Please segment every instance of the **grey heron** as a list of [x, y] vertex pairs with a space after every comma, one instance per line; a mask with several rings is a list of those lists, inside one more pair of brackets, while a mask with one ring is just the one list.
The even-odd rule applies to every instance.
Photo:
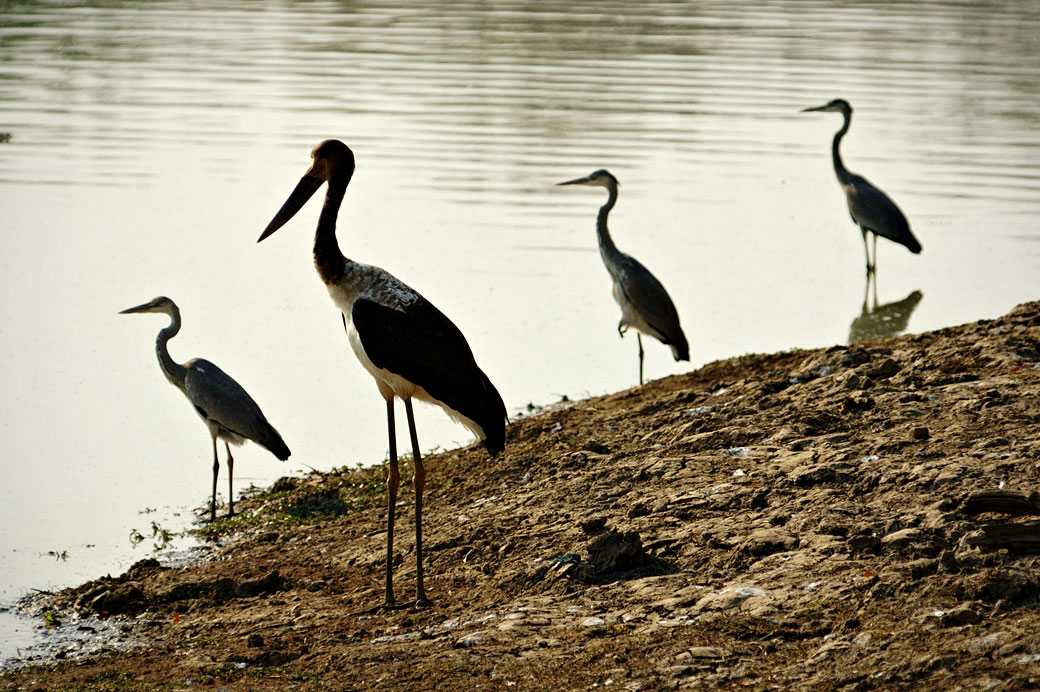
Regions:
[[629, 327], [636, 330], [639, 359], [639, 382], [643, 384], [643, 371], [644, 351], [640, 334], [644, 333], [671, 347], [675, 361], [689, 361], [688, 343], [681, 327], [677, 311], [666, 290], [657, 278], [636, 259], [618, 250], [611, 238], [607, 225], [608, 216], [617, 201], [619, 183], [615, 177], [605, 169], [599, 169], [587, 176], [560, 183], [557, 185], [583, 185], [606, 187], [609, 199], [599, 210], [597, 220], [598, 241], [601, 257], [612, 279], [612, 293], [622, 312], [618, 327], [619, 335], [623, 336]]
[[247, 440], [251, 440], [267, 449], [283, 462], [290, 456], [290, 451], [275, 428], [269, 423], [257, 404], [236, 381], [211, 362], [197, 358], [180, 365], [171, 358], [167, 344], [181, 329], [180, 311], [172, 300], [163, 295], [147, 303], [123, 310], [119, 314], [148, 313], [161, 313], [170, 316], [171, 323], [159, 332], [156, 341], [156, 351], [161, 369], [168, 380], [184, 393], [209, 429], [213, 448], [213, 482], [210, 512], [211, 522], [216, 518], [216, 492], [219, 469], [217, 439], [224, 440], [227, 456], [229, 499], [228, 517], [233, 516], [233, 469], [234, 461], [229, 444], [242, 445]]
[[[877, 237], [882, 236], [904, 246], [915, 254], [921, 253], [922, 247], [911, 231], [906, 217], [894, 202], [882, 191], [860, 175], [848, 171], [843, 164], [839, 150], [841, 140], [849, 130], [853, 110], [850, 104], [842, 99], [835, 99], [821, 106], [806, 108], [801, 112], [840, 112], [843, 116], [843, 125], [834, 135], [832, 146], [832, 156], [835, 173], [844, 192], [851, 218], [860, 228], [864, 243], [867, 273], [876, 271], [877, 255]], [[873, 233], [873, 261], [867, 243], [867, 232]]]
[[397, 459], [394, 396], [403, 399], [413, 455], [415, 507], [416, 605], [429, 605], [423, 584], [422, 503], [426, 475], [418, 443], [411, 402], [413, 398], [438, 405], [454, 420], [464, 425], [480, 439], [492, 457], [504, 450], [506, 411], [501, 396], [475, 360], [467, 341], [456, 325], [423, 296], [381, 268], [356, 262], [343, 256], [336, 237], [336, 221], [341, 202], [355, 170], [354, 154], [347, 145], [337, 140], [324, 140], [311, 151], [312, 163], [292, 193], [257, 240], [262, 241], [288, 222], [324, 183], [328, 184], [314, 239], [313, 253], [316, 269], [339, 310], [351, 349], [374, 380], [386, 404], [389, 451], [385, 594], [385, 607], [395, 606], [392, 580], [395, 507], [400, 475]]

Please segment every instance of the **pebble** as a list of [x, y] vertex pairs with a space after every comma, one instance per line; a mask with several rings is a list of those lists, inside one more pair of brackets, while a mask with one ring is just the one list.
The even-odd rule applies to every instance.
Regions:
[[599, 515], [595, 515], [583, 519], [579, 522], [579, 526], [584, 533], [589, 534], [595, 534], [602, 530], [606, 526], [607, 520], [605, 516]]
[[415, 631], [413, 632], [409, 632], [397, 635], [385, 635], [377, 637], [371, 640], [372, 644], [395, 642], [416, 639], [420, 638], [420, 632]]
[[898, 550], [903, 550], [915, 543], [921, 542], [925, 537], [924, 533], [920, 530], [915, 528], [908, 528], [893, 532], [882, 537], [881, 541], [882, 545]]
[[865, 374], [872, 379], [886, 379], [891, 377], [898, 373], [901, 369], [898, 363], [892, 358], [887, 358], [880, 363], [868, 368]]
[[668, 628], [679, 627], [683, 627], [692, 625], [696, 622], [695, 619], [687, 615], [681, 615], [675, 618], [663, 619], [658, 620], [656, 624], [662, 627]]
[[999, 642], [1001, 637], [1001, 633], [993, 633], [982, 636], [971, 639], [964, 643], [964, 648], [971, 652], [976, 654], [991, 650], [996, 647]]
[[457, 648], [471, 648], [479, 645], [484, 642], [486, 637], [483, 632], [475, 632], [464, 635], [455, 641], [454, 646]]
[[750, 598], [755, 597], [764, 597], [768, 595], [764, 590], [754, 587], [743, 586], [734, 588], [725, 588], [717, 593], [710, 594], [700, 599], [694, 607], [696, 612], [713, 611], [724, 611], [736, 608]]

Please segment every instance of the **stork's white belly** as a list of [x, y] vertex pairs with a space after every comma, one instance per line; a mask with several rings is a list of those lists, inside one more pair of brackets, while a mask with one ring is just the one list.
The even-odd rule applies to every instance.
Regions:
[[396, 396], [404, 400], [415, 399], [433, 404], [442, 408], [449, 417], [465, 426], [481, 441], [487, 438], [481, 426], [471, 419], [430, 395], [421, 385], [414, 383], [402, 376], [374, 364], [364, 348], [360, 335], [351, 318], [353, 297], [347, 294], [336, 286], [329, 286], [330, 295], [344, 316], [348, 341], [357, 359], [375, 380], [378, 388], [384, 399], [388, 401]]
[[389, 399], [396, 395], [402, 399], [415, 398], [432, 401], [428, 394], [420, 387], [401, 376], [379, 367], [372, 362], [364, 348], [359, 334], [352, 321], [347, 316], [346, 325], [347, 337], [352, 350], [362, 365], [372, 376], [376, 381], [380, 391], [385, 399]]

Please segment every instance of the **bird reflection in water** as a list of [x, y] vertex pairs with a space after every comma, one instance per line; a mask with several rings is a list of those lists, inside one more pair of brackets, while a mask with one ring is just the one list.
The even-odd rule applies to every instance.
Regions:
[[880, 305], [878, 299], [876, 273], [867, 274], [867, 280], [861, 314], [852, 321], [848, 340], [849, 344], [875, 339], [896, 336], [906, 331], [911, 316], [923, 297], [922, 291], [915, 290], [901, 300]]

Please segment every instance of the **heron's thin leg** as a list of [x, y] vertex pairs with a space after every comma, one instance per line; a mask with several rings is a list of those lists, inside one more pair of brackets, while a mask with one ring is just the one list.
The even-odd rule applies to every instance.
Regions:
[[639, 381], [641, 386], [644, 382], [643, 375], [643, 371], [644, 351], [641, 340], [641, 335], [637, 330], [637, 338], [639, 358]]
[[423, 465], [418, 443], [411, 401], [410, 399], [404, 399], [413, 453], [413, 464], [414, 468], [413, 483], [415, 495], [415, 525], [416, 535], [415, 542], [416, 564], [416, 606], [431, 605], [430, 600], [426, 596], [423, 583], [422, 520], [422, 495], [425, 483], [426, 474]]
[[866, 268], [867, 274], [870, 274], [874, 269], [871, 259], [867, 237], [867, 229], [861, 226], [860, 226], [862, 238], [863, 238], [864, 248], [866, 260]]
[[387, 421], [389, 444], [389, 468], [386, 482], [388, 493], [387, 518], [387, 541], [385, 593], [385, 606], [393, 606], [395, 602], [392, 582], [393, 568], [393, 538], [395, 518], [395, 507], [400, 475], [398, 465], [393, 397], [387, 400]]
[[233, 470], [234, 460], [228, 443], [225, 439], [225, 446], [227, 454], [228, 479], [229, 489], [229, 506], [228, 517], [234, 516], [233, 501], [234, 497], [233, 488]]
[[872, 270], [876, 273], [877, 257], [877, 246], [878, 236], [875, 232], [873, 235], [873, 257]]
[[213, 458], [213, 477], [211, 501], [211, 514], [210, 521], [215, 521], [215, 499], [219, 469], [219, 465], [217, 453], [217, 446], [216, 435], [212, 436]]

